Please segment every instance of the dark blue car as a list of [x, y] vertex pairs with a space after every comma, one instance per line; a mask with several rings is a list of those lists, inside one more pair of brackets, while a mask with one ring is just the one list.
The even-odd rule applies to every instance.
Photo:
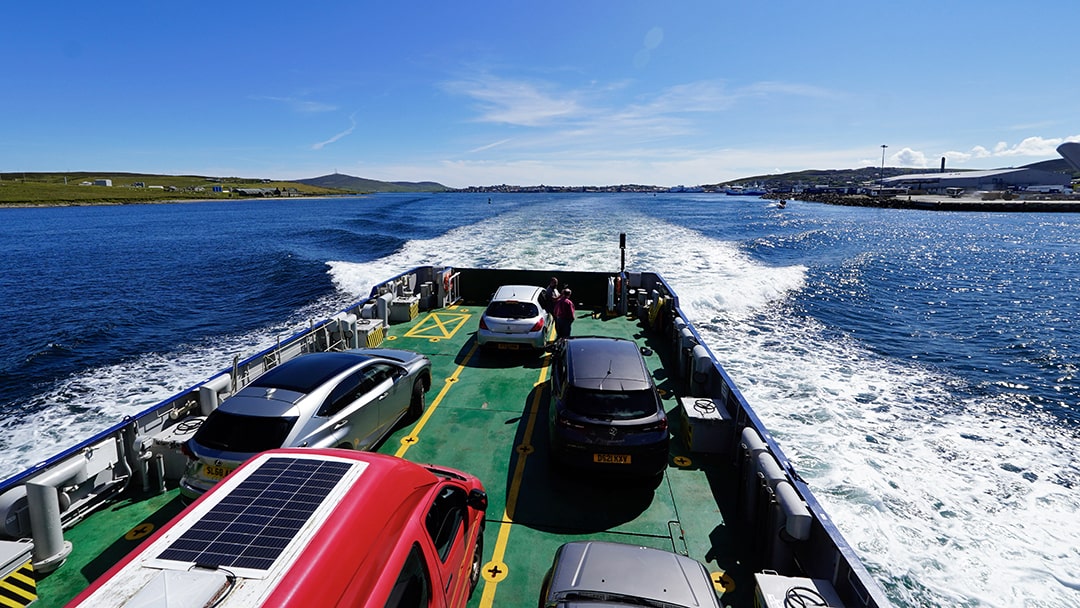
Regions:
[[549, 415], [550, 456], [554, 465], [614, 474], [661, 476], [667, 466], [669, 442], [668, 421], [663, 405], [639, 347], [633, 341], [607, 337], [572, 337], [558, 344], [554, 352]]

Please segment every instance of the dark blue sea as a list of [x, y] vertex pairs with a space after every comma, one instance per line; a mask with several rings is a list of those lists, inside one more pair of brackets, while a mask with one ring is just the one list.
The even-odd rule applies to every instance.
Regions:
[[619, 267], [618, 234], [628, 234], [627, 268], [659, 271], [674, 285], [692, 321], [888, 594], [899, 606], [1080, 606], [1080, 464], [1075, 453], [1080, 427], [1080, 215], [874, 210], [791, 201], [785, 210], [766, 200], [709, 194], [423, 195], [395, 194], [345, 198], [80, 207], [0, 209], [0, 300], [8, 319], [0, 357], [0, 475], [6, 477], [190, 384], [361, 298], [375, 282], [418, 264], [614, 271]]

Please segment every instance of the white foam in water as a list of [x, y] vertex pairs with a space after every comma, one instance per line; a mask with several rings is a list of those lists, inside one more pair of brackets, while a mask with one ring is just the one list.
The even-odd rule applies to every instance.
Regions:
[[50, 390], [35, 397], [27, 403], [27, 410], [37, 410], [35, 416], [4, 420], [0, 440], [0, 475], [5, 478], [59, 453], [59, 448], [67, 448], [119, 422], [126, 416], [133, 415], [227, 368], [235, 355], [247, 356], [274, 346], [278, 339], [306, 328], [310, 317], [320, 318], [338, 302], [326, 301], [313, 306], [294, 320], [243, 335], [223, 336], [212, 343], [188, 346], [173, 353], [149, 353], [129, 362], [89, 370], [75, 377], [66, 379]]
[[[960, 401], [949, 392], [953, 379], [917, 364], [882, 359], [855, 342], [829, 335], [812, 319], [786, 317], [781, 306], [769, 305], [752, 316], [735, 317], [718, 310], [716, 323], [694, 318], [703, 336], [853, 546], [875, 575], [894, 589], [889, 593], [899, 605], [1076, 606], [1080, 600], [1075, 590], [1080, 529], [1075, 523], [1080, 501], [1075, 491], [1055, 481], [1080, 479], [1067, 432], [1021, 416], [1009, 404]], [[753, 272], [782, 278], [791, 270], [758, 268]], [[707, 287], [673, 282], [680, 294]]]
[[[370, 263], [329, 262], [329, 271], [343, 299], [314, 306], [304, 313], [319, 319], [340, 309], [342, 303], [365, 297], [373, 284], [413, 266], [427, 264], [491, 267], [616, 271], [619, 263], [618, 232], [628, 233], [627, 269], [659, 270], [679, 294], [681, 303], [707, 343], [811, 487], [841, 531], [898, 606], [1080, 606], [1080, 492], [1080, 472], [1069, 434], [1043, 419], [1021, 416], [1006, 397], [994, 402], [965, 401], [954, 396], [955, 380], [919, 363], [882, 358], [858, 342], [837, 335], [814, 319], [788, 314], [786, 300], [806, 285], [806, 267], [764, 267], [735, 246], [653, 218], [621, 212], [613, 219], [583, 197], [549, 212], [544, 206], [511, 212], [430, 240], [409, 242], [400, 252]], [[26, 425], [8, 422], [1, 450], [5, 470], [16, 470], [48, 455], [31, 447], [38, 440], [64, 446], [222, 368], [237, 351], [247, 354], [270, 345], [285, 326], [250, 336], [228, 337], [215, 347], [146, 357], [129, 365], [91, 371], [40, 400], [78, 403], [86, 415], [47, 411]], [[149, 364], [161, 371], [159, 381], [148, 385], [142, 369]], [[80, 392], [77, 399], [59, 392]], [[128, 387], [141, 386], [133, 396]]]

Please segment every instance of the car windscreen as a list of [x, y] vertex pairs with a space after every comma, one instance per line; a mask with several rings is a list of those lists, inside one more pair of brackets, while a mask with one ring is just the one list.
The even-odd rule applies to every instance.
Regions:
[[281, 447], [297, 419], [296, 417], [275, 417], [243, 416], [230, 413], [218, 409], [211, 412], [193, 437], [194, 442], [201, 446], [216, 450], [247, 453], [255, 453]]
[[517, 319], [524, 319], [538, 317], [539, 311], [536, 305], [530, 302], [510, 301], [499, 301], [493, 302], [488, 306], [486, 313], [489, 317]]
[[579, 414], [590, 417], [618, 420], [634, 419], [657, 414], [658, 406], [654, 393], [650, 390], [630, 391], [608, 391], [573, 388], [569, 392], [566, 402], [567, 407]]

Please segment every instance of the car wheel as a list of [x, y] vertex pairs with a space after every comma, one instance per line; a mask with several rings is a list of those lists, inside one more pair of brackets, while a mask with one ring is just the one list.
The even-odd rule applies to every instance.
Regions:
[[418, 379], [414, 385], [408, 415], [409, 419], [415, 421], [421, 417], [426, 407], [426, 394], [422, 379]]
[[483, 530], [481, 529], [477, 536], [473, 557], [470, 568], [469, 577], [469, 597], [471, 598], [478, 584], [480, 578], [483, 558]]

